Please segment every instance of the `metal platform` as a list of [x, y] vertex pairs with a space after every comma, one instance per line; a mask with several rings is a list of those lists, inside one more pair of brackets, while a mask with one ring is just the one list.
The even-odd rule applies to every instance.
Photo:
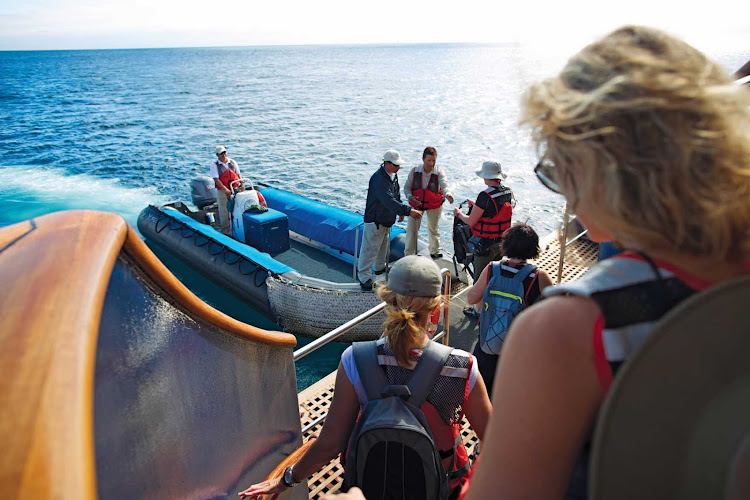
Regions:
[[[322, 422], [311, 425], [328, 411], [333, 394], [336, 372], [333, 372], [299, 394], [300, 416], [303, 429], [310, 427], [303, 435], [303, 441], [307, 442], [311, 436], [319, 434], [323, 426]], [[471, 352], [478, 337], [477, 321], [462, 314], [463, 307], [467, 306], [465, 288], [451, 297], [450, 306], [450, 314], [449, 345]], [[565, 261], [561, 275], [561, 281], [571, 281], [579, 278], [596, 262], [598, 254], [598, 245], [584, 238], [569, 242], [565, 255]], [[314, 500], [338, 490], [343, 480], [343, 469], [337, 457], [308, 480], [309, 498]], [[560, 250], [556, 234], [541, 242], [542, 254], [534, 263], [539, 267], [547, 271], [554, 283], [557, 279]], [[464, 418], [462, 433], [465, 445], [472, 461], [478, 440]]]

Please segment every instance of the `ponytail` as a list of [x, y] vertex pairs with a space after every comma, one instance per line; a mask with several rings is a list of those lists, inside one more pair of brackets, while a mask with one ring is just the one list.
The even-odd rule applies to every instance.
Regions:
[[432, 311], [441, 304], [442, 296], [430, 297], [420, 297], [401, 295], [383, 286], [377, 289], [377, 293], [386, 304], [385, 312], [387, 316], [383, 324], [384, 333], [399, 365], [406, 366], [412, 361], [409, 356], [410, 351], [413, 347], [421, 346], [427, 320]]

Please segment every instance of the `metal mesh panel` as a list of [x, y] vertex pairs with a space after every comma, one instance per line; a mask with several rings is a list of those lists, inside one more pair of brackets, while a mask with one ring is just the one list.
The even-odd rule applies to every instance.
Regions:
[[[456, 423], [461, 414], [466, 382], [466, 378], [439, 376], [433, 389], [428, 395], [427, 400], [437, 411], [445, 423], [450, 424]], [[407, 377], [411, 371], [400, 366], [384, 366], [389, 382], [394, 385], [401, 385], [406, 383]], [[445, 365], [449, 367], [469, 369], [469, 358], [451, 355]], [[392, 356], [392, 351], [385, 345], [379, 345], [378, 349], [380, 354]]]

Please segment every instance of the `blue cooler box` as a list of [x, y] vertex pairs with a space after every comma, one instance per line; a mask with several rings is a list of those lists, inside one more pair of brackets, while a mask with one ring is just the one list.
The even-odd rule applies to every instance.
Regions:
[[290, 246], [288, 224], [288, 218], [286, 214], [269, 208], [268, 211], [263, 213], [253, 213], [249, 212], [243, 213], [243, 222], [245, 242], [263, 252], [274, 254], [288, 250]]

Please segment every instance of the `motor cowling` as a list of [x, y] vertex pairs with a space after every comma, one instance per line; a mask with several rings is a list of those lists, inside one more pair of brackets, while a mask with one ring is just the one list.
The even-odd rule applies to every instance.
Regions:
[[191, 195], [193, 204], [202, 209], [206, 206], [216, 202], [217, 198], [217, 194], [213, 179], [209, 177], [201, 176], [191, 180]]

